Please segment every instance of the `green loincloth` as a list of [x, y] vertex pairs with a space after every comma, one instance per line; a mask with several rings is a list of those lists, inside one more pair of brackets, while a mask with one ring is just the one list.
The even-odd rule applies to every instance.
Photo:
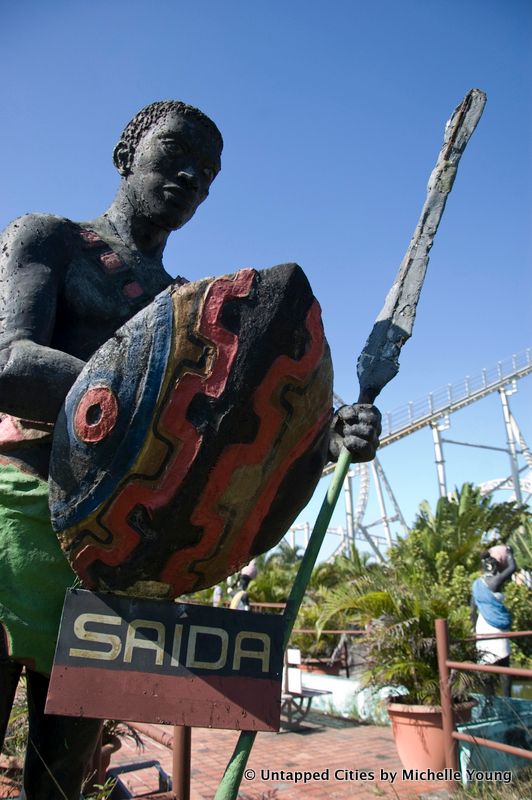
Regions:
[[7, 647], [10, 657], [29, 665], [39, 673], [50, 674], [66, 588], [76, 585], [78, 580], [61, 550], [56, 536], [51, 526], [48, 505], [48, 486], [45, 481], [23, 472], [14, 466], [0, 464], [0, 637], [2, 624], [6, 632]]

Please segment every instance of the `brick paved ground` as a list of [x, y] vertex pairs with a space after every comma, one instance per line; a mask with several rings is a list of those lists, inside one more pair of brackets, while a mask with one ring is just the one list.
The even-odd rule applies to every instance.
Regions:
[[[240, 799], [245, 800], [299, 800], [303, 798], [337, 800], [356, 797], [360, 800], [432, 798], [448, 796], [443, 783], [417, 783], [401, 781], [398, 777], [393, 785], [381, 776], [381, 769], [387, 772], [396, 771], [400, 777], [401, 768], [389, 728], [332, 720], [313, 714], [310, 720], [300, 732], [283, 731], [278, 734], [258, 734], [247, 768], [255, 771], [256, 778], [242, 781]], [[192, 767], [191, 800], [212, 800], [237, 739], [236, 732], [194, 729], [192, 733]], [[166, 771], [171, 774], [171, 753], [169, 749], [144, 735], [146, 746], [143, 752], [136, 751], [134, 745], [127, 744], [113, 757], [112, 766], [150, 758], [158, 759]], [[147, 770], [124, 777], [124, 781], [136, 795], [156, 790], [157, 786], [155, 770]], [[313, 780], [304, 785], [270, 774], [275, 771], [322, 771], [329, 769], [329, 780]], [[335, 780], [335, 770], [359, 770], [359, 780]], [[374, 779], [360, 780], [362, 770], [374, 774]], [[172, 728], [153, 726], [159, 733], [166, 732], [170, 737]]]

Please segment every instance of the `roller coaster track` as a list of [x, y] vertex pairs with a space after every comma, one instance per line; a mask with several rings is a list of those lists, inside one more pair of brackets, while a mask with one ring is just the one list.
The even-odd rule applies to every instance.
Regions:
[[409, 403], [383, 415], [383, 429], [380, 441], [380, 449], [395, 442], [436, 421], [471, 404], [511, 383], [532, 373], [532, 350], [529, 348], [524, 352], [503, 361], [499, 361], [495, 367], [489, 370], [483, 369], [481, 373], [472, 378], [468, 376], [458, 384], [449, 384], [420, 401]]
[[[438, 430], [438, 421], [444, 420], [453, 413], [497, 391], [501, 391], [501, 398], [505, 397], [505, 389], [532, 372], [532, 348], [497, 363], [492, 369], [483, 369], [479, 374], [431, 393], [422, 400], [409, 403], [389, 412], [383, 414], [380, 449], [430, 425]], [[390, 532], [388, 522], [399, 522], [405, 530], [406, 524], [383, 470], [376, 458], [373, 468], [375, 487], [381, 501], [381, 519], [363, 526], [362, 521], [369, 498], [369, 469], [367, 464], [354, 464], [349, 474], [349, 485], [345, 487], [349, 497], [352, 522], [347, 521], [347, 528], [330, 531], [342, 535], [342, 541], [334, 552], [345, 552], [345, 536], [350, 534], [353, 539], [372, 539], [374, 551], [381, 544], [389, 544]], [[511, 428], [509, 435], [519, 447], [519, 454], [527, 462], [524, 468], [518, 469], [516, 460], [514, 476], [484, 482], [480, 487], [484, 494], [501, 489], [515, 491], [515, 479], [519, 480], [522, 493], [532, 495], [532, 474], [518, 476], [525, 468], [532, 470], [532, 453], [528, 448], [515, 419], [508, 413], [508, 424]], [[355, 507], [350, 483], [352, 478], [359, 478], [358, 500]], [[388, 516], [381, 500], [385, 491], [394, 509], [393, 515]], [[385, 527], [387, 537], [380, 536], [368, 529], [380, 524]], [[336, 406], [345, 404], [341, 397], [334, 393], [334, 399]], [[324, 474], [331, 473], [335, 466], [329, 463], [324, 470]], [[447, 441], [453, 444], [469, 444], [442, 439], [439, 443]], [[441, 464], [436, 460], [437, 467], [442, 468], [444, 463], [440, 453]], [[476, 444], [469, 446], [478, 447], [483, 446]], [[444, 490], [440, 484], [440, 493]], [[510, 444], [507, 452], [511, 452]]]
[[[449, 384], [421, 400], [411, 402], [383, 415], [379, 450], [454, 412], [459, 410], [511, 383], [532, 373], [532, 348], [497, 363], [495, 367], [483, 370], [473, 378], [466, 376], [464, 380], [456, 384]], [[341, 397], [334, 392], [334, 398], [336, 406], [345, 405]], [[334, 464], [328, 464], [322, 473], [326, 475], [334, 471]]]

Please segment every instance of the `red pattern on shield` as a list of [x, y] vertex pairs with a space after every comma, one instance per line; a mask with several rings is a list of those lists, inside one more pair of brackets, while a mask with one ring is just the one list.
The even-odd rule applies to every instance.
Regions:
[[[316, 367], [323, 355], [324, 343], [319, 305], [315, 300], [307, 314], [306, 327], [310, 334], [310, 346], [299, 362], [285, 355], [277, 358], [255, 393], [253, 407], [261, 423], [253, 443], [228, 445], [217, 463], [194, 511], [191, 522], [203, 528], [203, 534], [199, 543], [194, 547], [179, 550], [169, 560], [161, 575], [161, 580], [173, 586], [176, 592], [192, 591], [202, 567], [196, 572], [194, 562], [206, 561], [215, 556], [226, 522], [219, 509], [223, 506], [222, 498], [236, 470], [242, 467], [262, 463], [272, 443], [279, 434], [286, 417], [286, 410], [271, 402], [276, 389], [290, 380], [298, 381], [306, 376]], [[226, 573], [235, 572], [242, 564], [242, 553], [249, 554], [254, 537], [267, 514], [278, 489], [290, 467], [309, 446], [326, 423], [330, 410], [328, 404], [320, 417], [275, 468], [250, 509], [245, 524], [228, 544], [231, 549]]]
[[[247, 269], [234, 275], [208, 279], [163, 293], [164, 321], [157, 306], [149, 306], [91, 360], [82, 384], [68, 410], [67, 425], [57, 440], [57, 452], [72, 454], [72, 467], [66, 470], [56, 506], [61, 514], [72, 503], [85, 504], [61, 530], [61, 545], [86, 588], [169, 597], [212, 585], [276, 543], [309, 498], [325, 461], [332, 402], [332, 365], [320, 318], [320, 308], [301, 269], [295, 265], [281, 265], [260, 273]], [[99, 426], [103, 417], [116, 420], [115, 408], [104, 414], [96, 401], [104, 399], [106, 375], [122, 407], [109, 439]], [[93, 458], [100, 465], [80, 484], [83, 468]], [[155, 343], [150, 339], [138, 352], [144, 331], [162, 333]], [[100, 486], [100, 475], [110, 476], [116, 467], [115, 479]], [[86, 494], [95, 484], [99, 496]], [[73, 434], [80, 446], [72, 448]]]
[[118, 405], [116, 397], [109, 387], [91, 387], [82, 397], [77, 407], [74, 417], [74, 430], [78, 438], [83, 442], [92, 443], [100, 442], [108, 436], [115, 426], [118, 415]]
[[207, 290], [199, 331], [217, 348], [211, 371], [208, 377], [187, 372], [179, 379], [161, 416], [161, 426], [180, 442], [181, 446], [177, 447], [160, 483], [154, 488], [147, 486], [143, 479], [129, 481], [116, 497], [101, 521], [113, 532], [113, 549], [109, 550], [91, 542], [76, 553], [71, 565], [89, 588], [93, 584], [86, 569], [97, 559], [109, 565], [115, 566], [123, 562], [134, 550], [139, 540], [139, 535], [130, 525], [127, 518], [133, 506], [140, 504], [151, 510], [166, 506], [178, 490], [201, 446], [202, 436], [186, 418], [186, 411], [192, 398], [199, 392], [214, 397], [220, 396], [224, 389], [238, 348], [238, 337], [222, 326], [220, 318], [224, 304], [232, 298], [243, 298], [249, 294], [256, 272], [250, 268], [239, 272], [233, 279], [221, 278], [213, 282]]

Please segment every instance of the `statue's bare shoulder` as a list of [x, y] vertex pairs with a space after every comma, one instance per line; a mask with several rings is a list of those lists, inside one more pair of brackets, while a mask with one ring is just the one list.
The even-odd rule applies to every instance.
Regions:
[[37, 257], [55, 257], [59, 263], [69, 258], [69, 245], [73, 240], [73, 223], [64, 217], [42, 213], [28, 213], [13, 220], [4, 230], [1, 235], [2, 246], [0, 255], [3, 261], [9, 260], [15, 253], [19, 256], [23, 256], [31, 260]]

